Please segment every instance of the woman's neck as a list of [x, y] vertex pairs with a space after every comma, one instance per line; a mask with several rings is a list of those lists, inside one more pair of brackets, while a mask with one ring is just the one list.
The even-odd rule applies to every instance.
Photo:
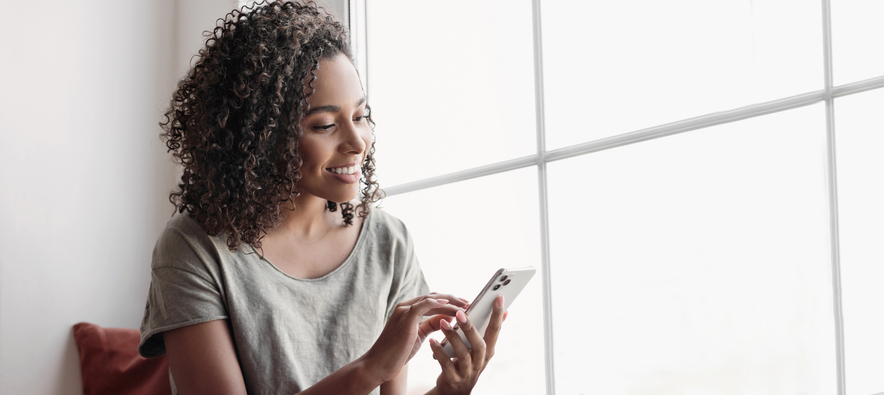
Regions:
[[278, 228], [268, 232], [268, 237], [273, 233], [279, 233], [272, 236], [280, 236], [306, 242], [314, 241], [322, 238], [333, 229], [341, 226], [340, 213], [332, 213], [326, 210], [327, 201], [314, 196], [302, 196], [285, 203], [283, 208], [285, 216]]

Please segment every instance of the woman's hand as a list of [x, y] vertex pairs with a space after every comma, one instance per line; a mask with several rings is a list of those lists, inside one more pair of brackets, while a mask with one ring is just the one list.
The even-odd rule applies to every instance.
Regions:
[[456, 317], [461, 328], [472, 348], [467, 347], [456, 331], [446, 322], [441, 323], [441, 330], [453, 348], [456, 355], [455, 359], [450, 359], [440, 344], [433, 339], [430, 339], [430, 346], [437, 360], [441, 366], [442, 372], [436, 382], [436, 388], [430, 393], [443, 394], [470, 394], [480, 375], [492, 357], [505, 314], [503, 307], [503, 296], [499, 296], [495, 301], [492, 311], [491, 319], [485, 333], [484, 339], [480, 337], [477, 329], [469, 320], [463, 312], [457, 312]]
[[[440, 322], [455, 316], [457, 312], [463, 313], [463, 308], [467, 305], [467, 301], [448, 294], [431, 293], [399, 304], [395, 309], [379, 337], [371, 348], [362, 358], [380, 382], [385, 382], [393, 379], [411, 358], [416, 354], [424, 340], [433, 332], [440, 329]], [[423, 316], [435, 316], [422, 322]]]

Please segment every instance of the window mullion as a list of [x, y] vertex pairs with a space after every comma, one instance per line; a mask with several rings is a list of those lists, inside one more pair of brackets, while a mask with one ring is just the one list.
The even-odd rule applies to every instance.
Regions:
[[835, 331], [836, 370], [838, 395], [846, 395], [846, 380], [845, 369], [842, 296], [840, 272], [840, 250], [838, 204], [834, 109], [834, 93], [832, 63], [831, 9], [829, 0], [822, 0], [824, 73], [826, 124], [826, 140], [827, 157], [826, 161], [829, 227], [834, 321]]
[[551, 279], [549, 221], [546, 161], [544, 106], [542, 37], [541, 32], [541, 11], [540, 0], [532, 0], [533, 46], [535, 93], [535, 115], [537, 139], [537, 155], [540, 227], [542, 287], [543, 301], [545, 378], [547, 395], [555, 394], [554, 353]]

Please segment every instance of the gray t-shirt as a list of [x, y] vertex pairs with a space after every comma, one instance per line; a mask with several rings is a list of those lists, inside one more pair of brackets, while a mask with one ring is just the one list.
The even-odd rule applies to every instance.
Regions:
[[250, 394], [292, 394], [302, 391], [365, 353], [374, 342], [397, 304], [429, 291], [414, 252], [411, 238], [402, 222], [376, 207], [365, 220], [354, 249], [344, 263], [329, 274], [317, 279], [300, 279], [289, 276], [261, 257], [249, 245], [244, 245], [235, 252], [230, 252], [223, 237], [208, 236], [198, 223], [186, 213], [174, 215], [154, 247], [152, 263], [152, 278], [142, 324], [138, 351], [144, 358], [165, 354], [162, 332], [212, 320], [226, 320], [232, 335], [246, 386]]

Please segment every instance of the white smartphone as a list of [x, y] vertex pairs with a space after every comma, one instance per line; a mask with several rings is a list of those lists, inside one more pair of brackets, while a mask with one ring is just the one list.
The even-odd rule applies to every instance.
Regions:
[[[499, 295], [504, 295], [504, 309], [505, 311], [537, 271], [532, 267], [509, 269], [501, 268], [494, 274], [479, 294], [466, 310], [466, 314], [474, 326], [478, 329], [478, 333], [483, 337], [490, 322], [494, 303]], [[447, 339], [443, 339], [441, 345], [449, 357], [455, 357], [455, 352]], [[457, 332], [469, 349], [470, 344], [462, 330], [456, 328]]]

